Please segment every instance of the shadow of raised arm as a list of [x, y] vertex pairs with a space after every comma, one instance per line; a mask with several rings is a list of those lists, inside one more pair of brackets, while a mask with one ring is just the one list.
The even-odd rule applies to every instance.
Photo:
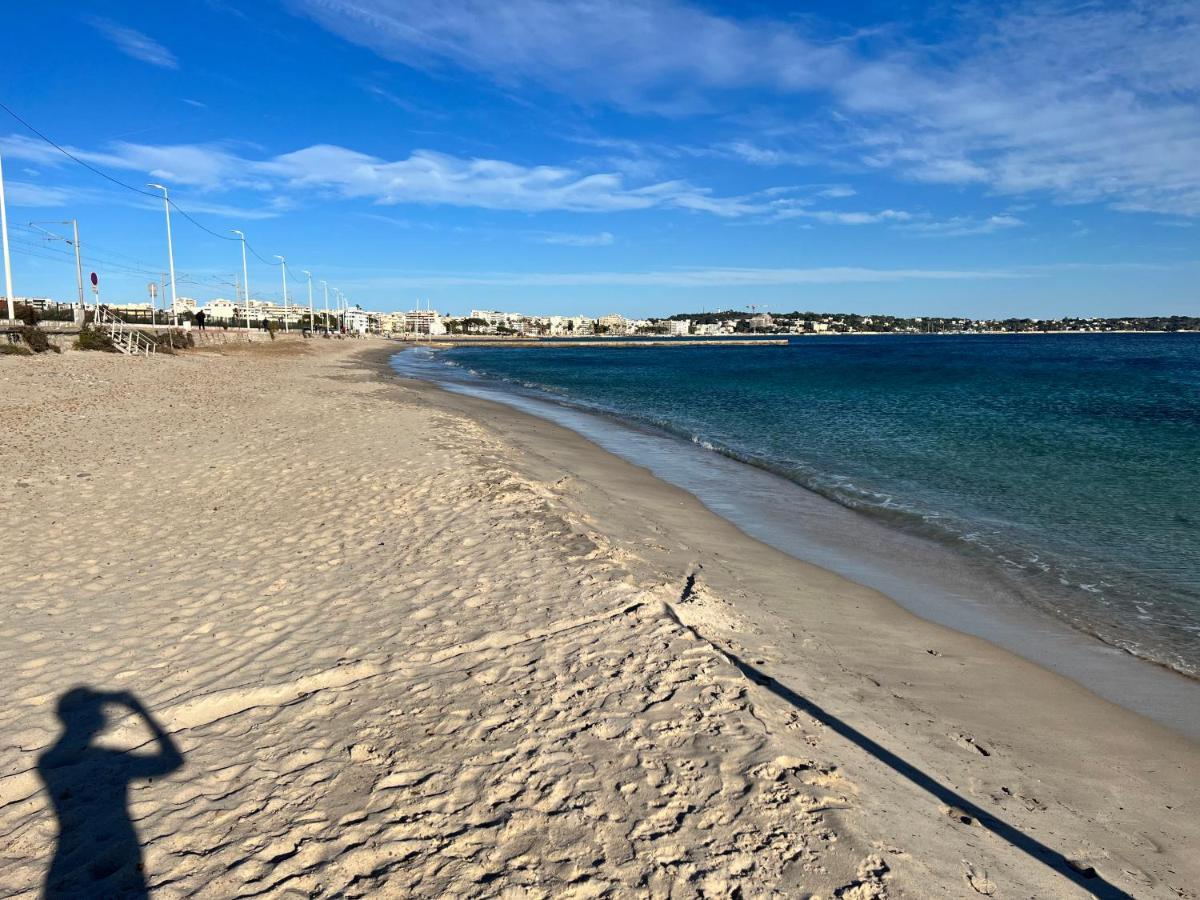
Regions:
[[[128, 898], [149, 897], [143, 872], [140, 842], [128, 810], [128, 791], [131, 781], [164, 775], [181, 768], [185, 759], [173, 740], [133, 694], [126, 692], [98, 692], [81, 686], [63, 694], [56, 709], [63, 728], [58, 741], [40, 756], [37, 767], [53, 805], [58, 825], [58, 839], [44, 885], [44, 898], [108, 896]], [[95, 745], [107, 722], [106, 706], [124, 706], [141, 718], [152, 733], [157, 749], [154, 753], [140, 753]]]

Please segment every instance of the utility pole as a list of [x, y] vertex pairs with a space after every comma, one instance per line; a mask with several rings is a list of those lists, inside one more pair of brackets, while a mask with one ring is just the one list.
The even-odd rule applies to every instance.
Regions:
[[274, 255], [280, 261], [283, 289], [283, 313], [284, 329], [286, 333], [289, 330], [288, 325], [288, 302], [286, 272], [286, 261], [284, 257], [280, 255]]
[[85, 296], [83, 283], [81, 259], [81, 252], [79, 240], [77, 219], [73, 218], [71, 222], [73, 230], [73, 243], [75, 255], [77, 274], [78, 296], [80, 306], [82, 310], [85, 305]]
[[312, 273], [304, 269], [302, 273], [306, 275], [308, 284], [309, 312], [310, 315], [309, 324], [310, 331], [315, 332], [315, 323], [313, 307], [312, 282]]
[[168, 249], [172, 310], [174, 327], [179, 327], [175, 269], [173, 257], [173, 249], [170, 219], [170, 204], [167, 187], [159, 184], [148, 184], [149, 187], [163, 191]]
[[[78, 302], [81, 309], [85, 307], [85, 291], [82, 273], [81, 256], [79, 241], [77, 219], [41, 223], [35, 222], [29, 222], [30, 227], [37, 229], [47, 235], [49, 239], [61, 240], [73, 246], [76, 265]], [[73, 230], [73, 239], [64, 238], [41, 227], [41, 224], [71, 225]]]
[[7, 218], [2, 161], [0, 156], [0, 232], [2, 232], [3, 257], [8, 317], [13, 320], [17, 318], [15, 308], [15, 299], [13, 290], [10, 255]]
[[243, 268], [243, 288], [245, 304], [245, 312], [247, 335], [249, 338], [251, 328], [250, 321], [250, 295], [248, 283], [248, 273], [246, 251], [246, 242], [244, 233], [238, 230], [233, 230], [232, 233], [238, 235], [241, 241], [241, 245]]

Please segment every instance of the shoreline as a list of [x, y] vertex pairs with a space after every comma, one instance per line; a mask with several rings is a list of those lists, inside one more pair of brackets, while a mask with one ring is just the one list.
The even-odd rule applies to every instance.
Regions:
[[[708, 509], [751, 539], [881, 593], [919, 618], [983, 639], [1048, 670], [1067, 677], [1100, 698], [1168, 726], [1193, 741], [1200, 741], [1200, 680], [1163, 663], [1138, 655], [1017, 595], [1020, 590], [981, 568], [984, 564], [942, 544], [867, 517], [760, 466], [722, 453], [716, 460], [676, 435], [645, 428], [618, 416], [509, 389], [502, 384], [439, 379], [436, 374], [394, 372], [456, 395], [472, 397], [557, 424], [697, 498]], [[807, 523], [801, 528], [791, 523], [794, 517]]]
[[[55, 703], [76, 685], [132, 697], [177, 745], [182, 769], [131, 783], [124, 815], [141, 840], [137, 869], [160, 896], [271, 894], [366, 895], [856, 896], [1184, 897], [1200, 879], [1196, 744], [983, 641], [918, 619], [884, 596], [751, 539], [688, 494], [550, 422], [392, 374], [393, 346], [294, 341], [227, 347], [141, 361], [89, 353], [0, 362], [14, 388], [2, 398], [5, 452], [23, 466], [0, 486], [0, 528], [39, 538], [28, 552], [0, 557], [9, 602], [0, 615], [0, 665], [15, 675], [10, 703], [0, 712], [0, 887], [7, 897], [36, 894], [60, 831], [36, 761], [63, 740]], [[115, 708], [104, 734], [107, 774], [152, 751], [156, 739], [137, 715]], [[70, 799], [88, 798], [87, 767], [71, 766]], [[119, 814], [108, 809], [61, 823], [86, 830]], [[76, 885], [76, 896], [105, 892], [109, 882]]]
[[[750, 536], [683, 489], [663, 481], [642, 466], [616, 456], [571, 429], [500, 403], [452, 392], [434, 383], [405, 377], [390, 367], [391, 348], [364, 352], [380, 379], [404, 385], [437, 407], [468, 416], [522, 449], [522, 456], [570, 473], [586, 495], [581, 502], [597, 525], [628, 529], [632, 521], [661, 537], [671, 533], [679, 547], [633, 548], [660, 580], [675, 569], [674, 589], [686, 595], [692, 578], [726, 602], [694, 615], [703, 638], [763, 665], [770, 682], [805, 686], [847, 721], [881, 736], [881, 743], [898, 742], [923, 771], [938, 771], [953, 785], [971, 785], [971, 793], [998, 799], [1015, 796], [1009, 779], [1056, 799], [1049, 805], [1074, 808], [1092, 823], [1115, 819], [1111, 804], [1130, 809], [1110, 780], [1112, 772], [1141, 783], [1132, 796], [1148, 791], [1159, 799], [1149, 805], [1160, 811], [1185, 810], [1200, 839], [1200, 791], [1194, 776], [1200, 769], [1200, 742], [1100, 696], [1075, 681], [981, 638], [922, 618], [883, 593], [795, 557]], [[743, 627], [728, 628], [726, 610], [745, 618]], [[814, 671], [815, 648], [832, 671]], [[896, 811], [874, 807], [873, 815], [889, 821]], [[1031, 812], [1044, 812], [1043, 798], [1024, 805]], [[1155, 665], [1122, 653], [1130, 662], [1156, 670]], [[687, 606], [673, 607], [688, 625]], [[1017, 767], [1006, 776], [995, 770], [1007, 764]], [[913, 716], [933, 727], [933, 734], [919, 726]], [[1121, 896], [1100, 888], [1097, 896]], [[1160, 670], [1183, 682], [1182, 674]], [[678, 566], [681, 549], [688, 564]]]

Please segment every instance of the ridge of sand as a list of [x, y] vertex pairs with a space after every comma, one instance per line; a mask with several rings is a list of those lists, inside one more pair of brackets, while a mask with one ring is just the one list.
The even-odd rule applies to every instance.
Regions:
[[[56, 823], [34, 763], [59, 735], [54, 702], [73, 685], [134, 692], [179, 745], [185, 766], [165, 777], [132, 782], [128, 802], [153, 896], [842, 896], [1087, 896], [1087, 892], [956, 807], [936, 803], [846, 739], [835, 716], [786, 703], [773, 674], [839, 712], [848, 698], [868, 713], [856, 726], [877, 741], [912, 746], [936, 732], [953, 750], [1005, 769], [1009, 795], [988, 799], [992, 776], [947, 786], [1050, 845], [1137, 896], [1185, 896], [1198, 871], [1185, 854], [1196, 824], [1149, 809], [1164, 795], [1190, 804], [1181, 774], [1122, 773], [1164, 833], [1146, 834], [1143, 818], [1098, 821], [1083, 801], [1048, 806], [1038, 778], [998, 746], [917, 697], [887, 701], [924, 726], [918, 734], [893, 735], [862, 669], [880, 661], [833, 659], [819, 629], [787, 638], [760, 575], [733, 566], [642, 512], [618, 513], [650, 497], [666, 519], [681, 510], [695, 528], [700, 514], [641, 474], [630, 468], [573, 450], [592, 481], [487, 421], [437, 394], [382, 382], [353, 345], [283, 343], [143, 361], [88, 354], [0, 362], [4, 386], [0, 533], [11, 540], [1, 558], [0, 669], [8, 674], [8, 701], [0, 711], [0, 897], [37, 896], [56, 838]], [[135, 717], [115, 717], [102, 742], [113, 749], [146, 752], [152, 736]], [[869, 605], [840, 580], [799, 568], [810, 592]], [[123, 873], [75, 871], [76, 895], [109, 891]], [[1154, 758], [1179, 767], [1196, 758], [1152, 731]], [[766, 552], [719, 533], [732, 557]], [[941, 664], [961, 664], [950, 638]]]

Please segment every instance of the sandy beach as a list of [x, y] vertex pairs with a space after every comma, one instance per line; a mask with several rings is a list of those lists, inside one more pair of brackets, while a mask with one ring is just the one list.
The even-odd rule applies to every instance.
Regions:
[[0, 897], [118, 896], [147, 886], [155, 897], [494, 896], [517, 897], [1196, 897], [1200, 878], [1200, 746], [991, 644], [918, 619], [881, 595], [752, 540], [689, 496], [552, 423], [392, 375], [384, 341], [278, 341], [140, 360], [90, 353], [0, 360], [1, 574], [0, 665], [11, 687], [0, 717]]

